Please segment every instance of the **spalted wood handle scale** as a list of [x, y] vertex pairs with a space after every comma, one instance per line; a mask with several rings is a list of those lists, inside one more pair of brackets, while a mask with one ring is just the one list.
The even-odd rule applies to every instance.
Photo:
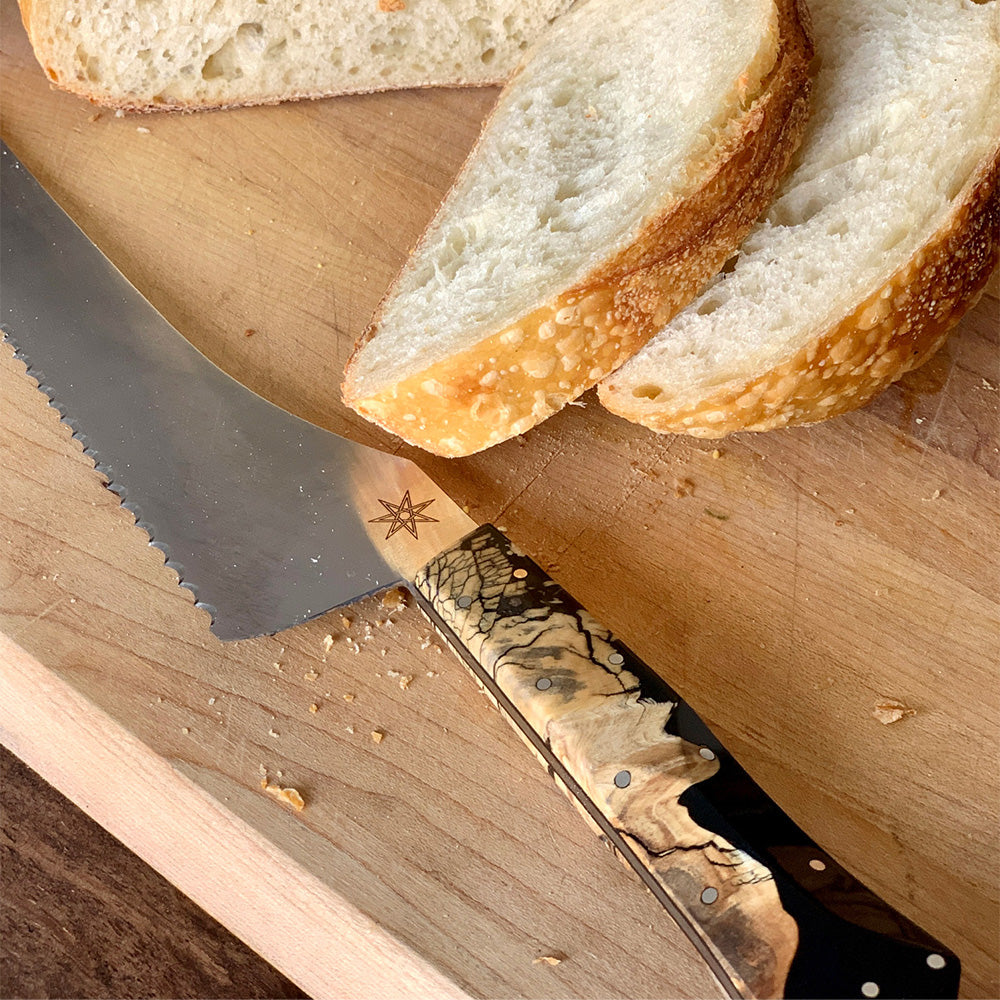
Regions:
[[679, 696], [496, 529], [487, 524], [429, 563], [415, 579], [418, 602], [437, 628], [600, 835], [639, 876], [690, 937], [729, 994], [735, 997], [957, 997], [960, 970], [957, 957], [863, 886], [814, 843], [760, 789]]

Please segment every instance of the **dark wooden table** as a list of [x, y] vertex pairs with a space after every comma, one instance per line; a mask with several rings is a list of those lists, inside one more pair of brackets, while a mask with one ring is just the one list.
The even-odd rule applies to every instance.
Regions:
[[307, 996], [5, 749], [0, 747], [0, 942], [0, 995], [5, 998], [128, 998], [151, 997], [193, 998], [299, 998]]

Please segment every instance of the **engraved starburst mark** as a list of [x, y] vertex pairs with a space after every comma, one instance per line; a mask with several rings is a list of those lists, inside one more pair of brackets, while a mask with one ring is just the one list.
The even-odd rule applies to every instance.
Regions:
[[405, 528], [414, 538], [418, 537], [417, 522], [437, 522], [437, 519], [421, 513], [434, 501], [433, 499], [413, 504], [408, 489], [399, 504], [395, 504], [380, 498], [379, 502], [386, 509], [387, 513], [379, 517], [371, 519], [369, 523], [385, 523], [389, 525], [385, 540], [391, 538], [400, 528]]

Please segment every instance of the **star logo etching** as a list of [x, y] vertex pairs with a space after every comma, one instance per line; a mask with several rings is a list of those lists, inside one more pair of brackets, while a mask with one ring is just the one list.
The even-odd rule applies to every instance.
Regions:
[[389, 525], [385, 540], [391, 538], [400, 528], [405, 528], [414, 538], [418, 538], [417, 522], [437, 522], [438, 519], [428, 516], [422, 513], [434, 500], [429, 500], [416, 504], [412, 503], [409, 491], [406, 491], [401, 502], [396, 504], [379, 498], [379, 502], [386, 509], [387, 513], [379, 517], [371, 519], [369, 523], [384, 523]]

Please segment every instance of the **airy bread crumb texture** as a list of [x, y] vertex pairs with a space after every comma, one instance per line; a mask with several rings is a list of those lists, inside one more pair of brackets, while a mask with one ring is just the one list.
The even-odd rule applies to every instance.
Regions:
[[114, 0], [85, 5], [72, 0], [20, 0], [21, 13], [38, 60], [54, 84], [101, 104], [128, 110], [194, 109], [268, 103], [301, 98], [443, 84], [480, 85], [505, 81], [527, 47], [549, 22], [570, 6], [571, 0], [345, 0], [327, 4], [312, 0], [144, 0], [140, 4]]
[[716, 438], [732, 432], [811, 423], [854, 409], [933, 354], [984, 286], [1000, 254], [1000, 3], [888, 3], [871, 0], [810, 0], [820, 67], [814, 86], [815, 109], [793, 167], [774, 202], [733, 259], [707, 289], [599, 389], [600, 399], [612, 411], [656, 430]]
[[530, 52], [502, 95], [470, 159], [361, 341], [347, 367], [343, 396], [350, 407], [410, 442], [448, 457], [468, 454], [522, 433], [591, 387], [630, 356], [721, 267], [771, 196], [799, 138], [807, 113], [809, 44], [793, 0], [664, 5], [654, 0], [622, 5], [613, 0], [590, 0], [563, 16]]

